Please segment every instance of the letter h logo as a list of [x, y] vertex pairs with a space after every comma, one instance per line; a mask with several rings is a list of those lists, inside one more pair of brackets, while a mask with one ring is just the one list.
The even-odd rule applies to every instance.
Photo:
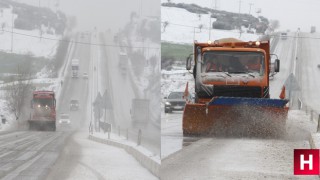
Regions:
[[320, 173], [320, 168], [319, 164], [320, 158], [320, 150], [318, 149], [295, 149], [294, 152], [294, 175], [319, 175]]

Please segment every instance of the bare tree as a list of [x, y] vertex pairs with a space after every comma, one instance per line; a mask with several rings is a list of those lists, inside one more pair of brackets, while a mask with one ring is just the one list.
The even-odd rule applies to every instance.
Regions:
[[67, 25], [67, 30], [71, 32], [77, 25], [77, 20], [75, 16], [70, 16], [69, 18], [68, 16]]
[[169, 23], [170, 22], [166, 21], [164, 22], [163, 23], [163, 31], [161, 32], [165, 32], [166, 28], [169, 24]]
[[18, 70], [18, 74], [16, 78], [11, 83], [7, 85], [7, 91], [6, 95], [7, 105], [9, 109], [15, 116], [16, 120], [18, 120], [21, 116], [24, 107], [26, 103], [26, 100], [30, 92], [32, 86], [30, 80], [31, 74], [26, 72], [22, 72], [19, 68]]
[[280, 24], [278, 20], [271, 20], [269, 24], [269, 28], [272, 32], [273, 31], [281, 26], [280, 25]]

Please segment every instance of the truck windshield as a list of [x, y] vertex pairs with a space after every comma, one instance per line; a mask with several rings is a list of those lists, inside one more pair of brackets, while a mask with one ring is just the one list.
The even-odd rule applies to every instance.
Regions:
[[53, 105], [53, 100], [48, 98], [35, 98], [34, 101], [34, 105], [46, 106], [46, 105], [50, 107], [54, 106]]
[[202, 66], [201, 71], [202, 69], [202, 73], [215, 72], [241, 73], [257, 73], [261, 75], [265, 74], [264, 73], [264, 60], [265, 58], [263, 53], [261, 52], [245, 52], [225, 51], [210, 51], [212, 52], [207, 52], [203, 53], [203, 55], [202, 60], [203, 58]]

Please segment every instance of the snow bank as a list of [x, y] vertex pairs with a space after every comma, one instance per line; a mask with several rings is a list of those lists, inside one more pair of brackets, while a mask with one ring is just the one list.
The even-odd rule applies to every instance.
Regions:
[[95, 135], [89, 135], [89, 139], [97, 142], [125, 149], [128, 153], [135, 157], [142, 165], [150, 171], [156, 176], [159, 177], [160, 175], [160, 165], [161, 163], [160, 156], [156, 156], [148, 150], [140, 146], [137, 146], [135, 143], [128, 141], [124, 138], [119, 137], [111, 132], [110, 139], [108, 139], [107, 134], [97, 133], [93, 134]]

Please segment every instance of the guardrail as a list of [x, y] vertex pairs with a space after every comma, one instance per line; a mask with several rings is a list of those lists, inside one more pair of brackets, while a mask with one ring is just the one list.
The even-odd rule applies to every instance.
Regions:
[[318, 111], [314, 109], [310, 106], [305, 103], [300, 99], [298, 99], [299, 107], [300, 110], [304, 110], [306, 113], [306, 115], [310, 114], [310, 121], [315, 121], [313, 122], [317, 123], [317, 133], [320, 133], [320, 115], [319, 111]]
[[[133, 129], [126, 128], [122, 128], [119, 126], [117, 126], [116, 130], [113, 131], [114, 134], [117, 134], [118, 137], [125, 137], [127, 141], [128, 140], [130, 139], [131, 141], [136, 142], [136, 145], [139, 146], [142, 144], [142, 138], [143, 140], [142, 131], [143, 133], [142, 129], [133, 130]], [[100, 132], [100, 129], [104, 132], [102, 133], [107, 133], [108, 139], [111, 139], [112, 127], [113, 126], [109, 123], [104, 122], [100, 121], [100, 128], [95, 130], [95, 132]], [[90, 121], [89, 128], [89, 134], [92, 135], [94, 134], [94, 129], [93, 125]], [[134, 132], [135, 130], [136, 132], [136, 133]]]

